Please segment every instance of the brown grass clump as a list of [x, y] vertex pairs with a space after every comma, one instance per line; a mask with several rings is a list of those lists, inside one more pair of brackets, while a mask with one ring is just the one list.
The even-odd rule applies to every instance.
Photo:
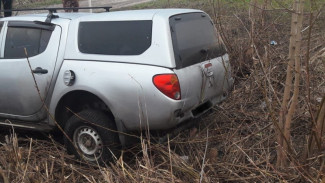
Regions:
[[95, 175], [99, 176], [101, 172], [98, 172], [92, 167], [81, 166], [73, 157], [67, 155], [62, 145], [50, 140], [39, 140], [31, 138], [17, 138], [16, 134], [15, 134], [5, 136], [5, 142], [1, 144], [0, 151], [0, 163], [2, 170], [4, 176], [9, 179], [10, 182], [65, 182], [70, 181], [75, 182], [93, 180]]

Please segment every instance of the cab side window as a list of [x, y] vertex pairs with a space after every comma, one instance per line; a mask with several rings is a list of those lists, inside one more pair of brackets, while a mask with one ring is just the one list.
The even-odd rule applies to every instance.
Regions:
[[1, 33], [4, 22], [0, 22], [0, 33]]
[[35, 56], [44, 52], [49, 42], [52, 32], [52, 30], [43, 29], [35, 27], [17, 26], [18, 27], [12, 26], [13, 27], [8, 26], [8, 29], [6, 38], [5, 43], [4, 58], [6, 59], [10, 59], [25, 58], [26, 56], [24, 49], [26, 48], [28, 56], [29, 57]]
[[[1, 37], [1, 34], [4, 22], [0, 22], [0, 35]], [[0, 51], [1, 49], [1, 41], [2, 39], [0, 38]]]

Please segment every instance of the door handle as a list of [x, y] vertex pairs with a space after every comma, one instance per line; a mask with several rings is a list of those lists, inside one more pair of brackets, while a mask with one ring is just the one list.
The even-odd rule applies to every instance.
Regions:
[[43, 69], [40, 67], [38, 67], [33, 70], [32, 71], [33, 73], [38, 74], [47, 74], [48, 72], [48, 70], [47, 69]]

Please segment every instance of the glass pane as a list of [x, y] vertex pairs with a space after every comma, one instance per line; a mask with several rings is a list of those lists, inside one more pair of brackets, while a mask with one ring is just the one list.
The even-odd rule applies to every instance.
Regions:
[[1, 33], [2, 29], [4, 22], [0, 22], [0, 31]]
[[43, 53], [41, 52], [45, 51], [46, 48], [50, 39], [52, 32], [50, 31], [43, 30], [41, 31], [40, 44], [39, 53]]
[[108, 21], [106, 22], [81, 22], [79, 29], [79, 50], [84, 53], [96, 54], [113, 55], [137, 55], [141, 54], [149, 48], [151, 44], [152, 28], [152, 21]]
[[209, 17], [205, 16], [201, 13], [193, 13], [191, 14], [186, 14], [174, 16], [170, 18], [170, 22], [172, 27], [172, 33], [175, 56], [177, 67], [180, 68], [186, 67], [207, 60], [221, 56], [225, 54], [225, 50], [218, 40], [217, 34], [214, 26]]
[[[0, 34], [1, 34], [4, 22], [0, 22]], [[0, 45], [0, 51], [1, 49], [1, 43]]]
[[38, 29], [30, 28], [28, 28], [8, 27], [7, 37], [6, 38], [5, 47], [4, 58], [25, 58], [26, 56], [24, 50], [25, 47], [27, 50], [28, 56], [31, 57], [39, 54], [43, 52], [46, 48], [50, 38], [52, 32], [50, 31]]

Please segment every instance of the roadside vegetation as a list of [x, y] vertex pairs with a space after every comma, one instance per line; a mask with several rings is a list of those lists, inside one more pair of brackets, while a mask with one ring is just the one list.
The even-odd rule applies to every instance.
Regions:
[[15, 9], [24, 9], [31, 8], [44, 7], [57, 4], [62, 4], [62, 0], [14, 0], [13, 7]]
[[127, 9], [168, 8], [192, 8], [204, 10], [210, 14], [228, 50], [231, 59], [235, 81], [234, 90], [229, 98], [206, 115], [197, 120], [198, 124], [194, 128], [184, 131], [164, 144], [158, 144], [148, 135], [142, 135], [140, 144], [123, 152], [121, 157], [106, 167], [86, 164], [75, 159], [66, 153], [62, 145], [50, 137], [46, 139], [16, 137], [15, 133], [8, 134], [0, 146], [0, 174], [4, 182], [65, 182], [225, 182], [320, 182], [325, 181], [324, 137], [325, 119], [325, 5], [324, 1], [300, 0], [159, 0], [138, 5]]

